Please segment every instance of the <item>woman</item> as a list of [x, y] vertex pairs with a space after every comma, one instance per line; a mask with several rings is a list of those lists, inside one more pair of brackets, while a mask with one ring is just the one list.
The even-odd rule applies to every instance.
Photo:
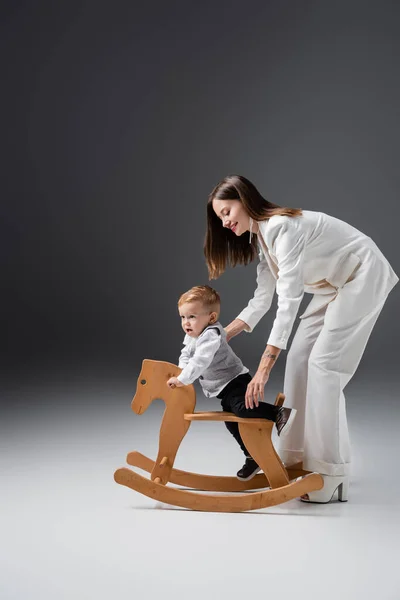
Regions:
[[[320, 472], [324, 479], [324, 488], [302, 497], [304, 501], [329, 502], [338, 488], [340, 500], [347, 500], [350, 448], [343, 390], [356, 370], [374, 325], [389, 293], [398, 281], [398, 277], [373, 240], [345, 222], [320, 212], [281, 207], [266, 200], [251, 182], [242, 176], [232, 175], [220, 182], [210, 194], [207, 207], [207, 230], [204, 249], [210, 279], [215, 279], [223, 273], [227, 265], [249, 264], [259, 252], [256, 292], [245, 309], [226, 328], [228, 340], [242, 331], [251, 332], [262, 317], [270, 309], [275, 289], [278, 296], [278, 306], [275, 320], [257, 371], [247, 388], [245, 404], [253, 408], [264, 395], [264, 387], [281, 350], [286, 348], [304, 292], [314, 294], [300, 322], [287, 356], [284, 383], [285, 404], [297, 410], [296, 418], [289, 433], [280, 438], [280, 456], [287, 466], [303, 461], [304, 470]], [[253, 461], [252, 469], [256, 472], [258, 465]]]

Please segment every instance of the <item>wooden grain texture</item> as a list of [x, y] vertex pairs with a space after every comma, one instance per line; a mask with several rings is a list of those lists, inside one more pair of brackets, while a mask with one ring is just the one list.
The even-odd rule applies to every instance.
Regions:
[[154, 399], [162, 399], [166, 405], [162, 420], [159, 435], [159, 443], [158, 454], [151, 475], [151, 479], [160, 478], [161, 483], [166, 484], [169, 480], [177, 452], [181, 442], [189, 428], [191, 422], [184, 420], [184, 413], [193, 413], [196, 402], [194, 385], [172, 388], [167, 387], [167, 382], [170, 377], [179, 375], [181, 369], [174, 364], [163, 361], [157, 361], [145, 359], [142, 364], [142, 368], [138, 378], [136, 392], [131, 404], [132, 410], [138, 414], [143, 414]]
[[184, 419], [188, 421], [217, 421], [245, 423], [251, 423], [254, 425], [258, 425], [262, 427], [268, 428], [268, 426], [274, 425], [274, 422], [265, 419], [257, 418], [243, 418], [235, 416], [232, 412], [216, 411], [212, 411], [204, 412], [198, 411], [193, 413], [184, 415]]
[[[189, 472], [173, 468], [170, 475], [170, 482], [177, 485], [193, 489], [205, 491], [234, 492], [258, 489], [269, 487], [269, 481], [263, 473], [258, 474], [249, 481], [242, 481], [233, 476], [221, 476], [211, 475]], [[137, 467], [151, 474], [154, 465], [154, 461], [137, 451], [133, 451], [127, 454], [127, 463], [132, 466]], [[309, 474], [310, 472], [302, 469], [302, 464], [300, 463], [286, 469], [290, 480]]]
[[279, 488], [289, 483], [288, 475], [282, 463], [273, 446], [271, 438], [271, 434], [274, 423], [266, 421], [269, 427], [252, 425], [252, 418], [243, 422], [239, 422], [239, 432], [246, 447], [254, 459], [264, 472], [269, 482], [271, 488]]
[[[151, 472], [151, 480], [145, 478], [126, 468], [118, 469], [114, 475], [115, 481], [152, 498], [171, 504], [195, 510], [226, 512], [238, 512], [246, 510], [253, 510], [281, 503], [309, 492], [320, 489], [323, 485], [323, 479], [319, 474], [303, 472], [301, 463], [286, 471], [272, 444], [271, 435], [274, 422], [263, 419], [241, 419], [230, 413], [219, 411], [194, 413], [196, 399], [193, 385], [170, 389], [167, 385], [168, 378], [179, 375], [181, 369], [175, 365], [162, 361], [154, 361], [145, 359], [138, 379], [136, 392], [132, 402], [132, 409], [138, 414], [143, 414], [154, 399], [162, 399], [166, 405], [160, 429], [158, 454], [155, 462], [137, 452], [128, 453], [128, 463]], [[229, 421], [238, 422], [240, 432], [248, 449], [266, 475], [258, 475], [248, 482], [244, 482], [232, 477], [222, 477], [190, 473], [173, 469], [176, 454], [182, 440], [193, 420], [204, 421]], [[176, 489], [165, 485], [169, 481], [194, 488], [222, 492], [232, 492], [243, 491], [269, 485], [271, 489], [243, 494], [215, 495]], [[282, 406], [285, 396], [280, 392], [276, 397], [275, 405]], [[291, 478], [306, 475], [302, 480], [289, 482]]]
[[114, 475], [115, 482], [130, 488], [157, 501], [193, 510], [215, 512], [238, 512], [261, 509], [286, 502], [309, 492], [323, 488], [323, 480], [321, 475], [312, 473], [297, 481], [292, 482], [282, 487], [259, 492], [251, 492], [243, 494], [231, 494], [225, 495], [205, 494], [177, 489], [169, 486], [161, 485], [142, 476], [125, 467], [117, 470]]

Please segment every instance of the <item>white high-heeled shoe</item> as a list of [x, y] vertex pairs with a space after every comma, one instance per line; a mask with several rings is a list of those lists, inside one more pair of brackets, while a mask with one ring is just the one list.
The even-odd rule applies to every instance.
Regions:
[[345, 502], [348, 500], [349, 476], [334, 476], [322, 475], [324, 482], [324, 487], [320, 490], [309, 492], [300, 498], [300, 501], [312, 503], [330, 503], [337, 489], [338, 491], [338, 501]]

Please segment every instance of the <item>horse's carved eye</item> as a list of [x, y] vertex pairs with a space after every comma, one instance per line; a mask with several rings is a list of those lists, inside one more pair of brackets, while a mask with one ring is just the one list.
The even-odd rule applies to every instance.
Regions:
[[139, 382], [143, 385], [144, 385], [148, 382], [144, 379], [143, 379]]

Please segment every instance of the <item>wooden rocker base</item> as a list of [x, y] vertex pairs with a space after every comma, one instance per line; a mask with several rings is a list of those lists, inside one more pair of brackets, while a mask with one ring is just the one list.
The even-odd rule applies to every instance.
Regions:
[[197, 511], [220, 512], [238, 512], [262, 509], [289, 501], [309, 492], [323, 488], [323, 478], [318, 473], [310, 473], [300, 480], [292, 482], [279, 488], [258, 492], [253, 492], [226, 496], [220, 495], [205, 494], [172, 488], [150, 480], [125, 467], [117, 470], [114, 475], [115, 481], [151, 498], [168, 504]]
[[[265, 475], [260, 473], [248, 481], [241, 481], [235, 477], [223, 476], [214, 476], [184, 471], [173, 468], [170, 473], [169, 480], [171, 483], [188, 488], [205, 491], [230, 492], [238, 492], [269, 487], [269, 483]], [[156, 462], [137, 451], [133, 451], [127, 454], [127, 464], [137, 467], [151, 474]], [[307, 475], [309, 472], [302, 469], [300, 464], [287, 468], [287, 472], [290, 480]]]
[[[143, 414], [154, 399], [162, 399], [166, 405], [160, 428], [157, 459], [153, 461], [138, 452], [130, 452], [127, 457], [128, 463], [151, 473], [150, 480], [127, 468], [119, 468], [114, 474], [114, 481], [158, 501], [192, 510], [218, 512], [239, 512], [260, 509], [286, 502], [307, 493], [321, 489], [323, 485], [322, 475], [303, 471], [301, 463], [287, 470], [275, 450], [270, 437], [274, 423], [264, 419], [251, 418], [243, 419], [229, 413], [219, 411], [194, 413], [196, 399], [193, 384], [174, 389], [167, 386], [168, 379], [179, 374], [180, 368], [168, 362], [144, 360], [137, 384], [136, 393], [132, 401], [132, 408], [136, 414]], [[192, 421], [228, 421], [237, 423], [239, 432], [248, 451], [265, 474], [256, 475], [251, 481], [244, 482], [232, 477], [211, 476], [177, 470], [173, 468], [178, 449]], [[274, 404], [282, 407], [285, 395], [279, 393]], [[197, 491], [191, 491], [166, 486], [171, 482]], [[202, 493], [198, 490], [220, 493], [216, 494]], [[269, 487], [262, 491], [244, 492]], [[301, 476], [299, 480], [291, 481]]]

